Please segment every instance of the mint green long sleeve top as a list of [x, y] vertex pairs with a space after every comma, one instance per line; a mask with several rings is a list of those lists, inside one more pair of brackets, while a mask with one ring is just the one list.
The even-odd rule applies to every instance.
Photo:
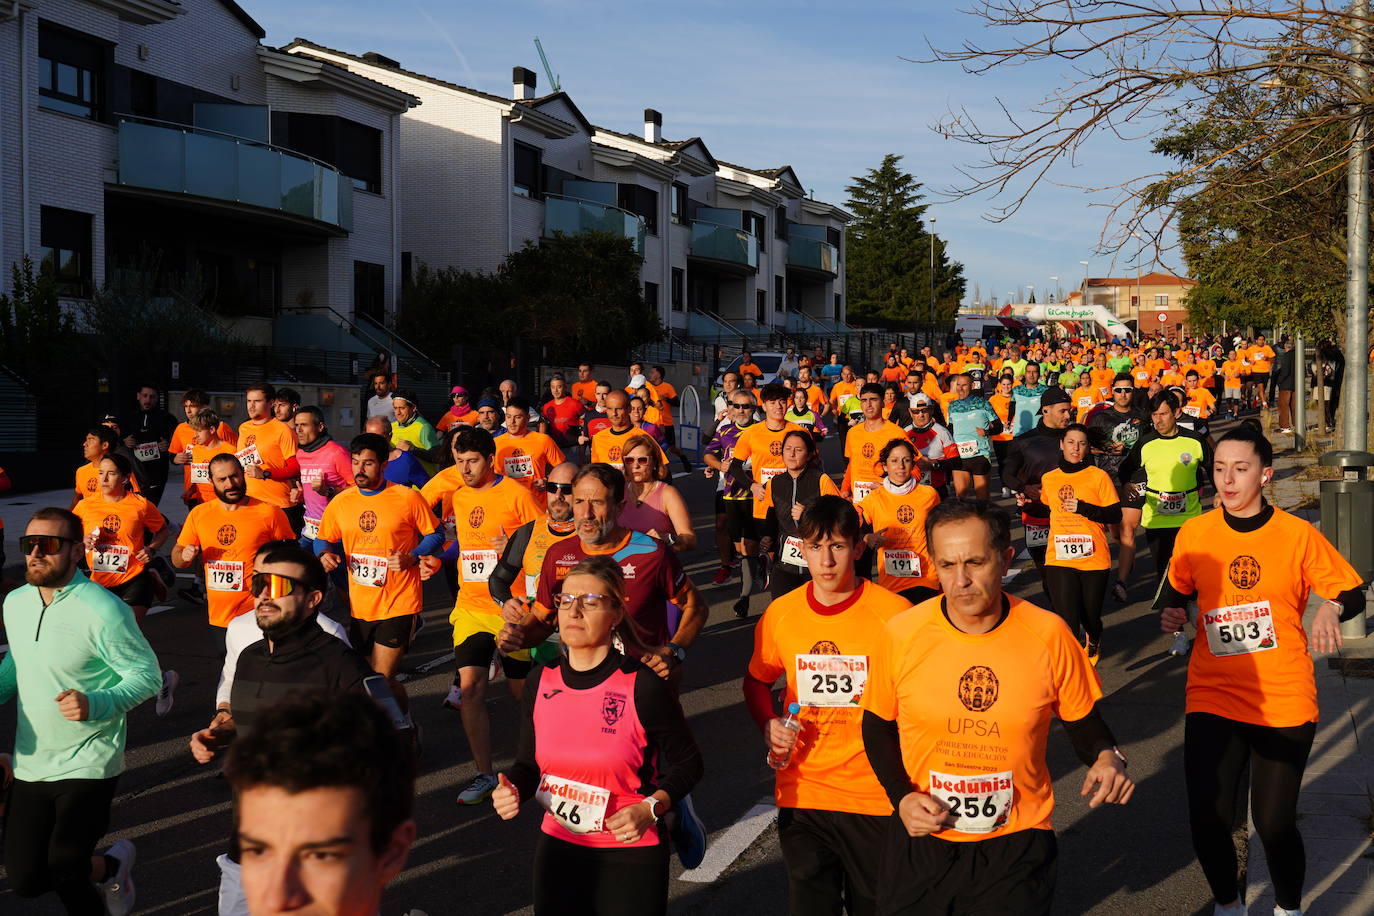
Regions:
[[[18, 710], [14, 757], [15, 778], [27, 781], [111, 778], [123, 771], [126, 734], [125, 713], [156, 694], [162, 684], [157, 658], [139, 629], [131, 608], [77, 570], [68, 584], [56, 591], [45, 607], [38, 588], [27, 584], [6, 596], [2, 611], [10, 650], [0, 664], [0, 704], [17, 697]], [[85, 721], [69, 721], [61, 715], [55, 698], [65, 689], [75, 689], [88, 697], [89, 713]]]

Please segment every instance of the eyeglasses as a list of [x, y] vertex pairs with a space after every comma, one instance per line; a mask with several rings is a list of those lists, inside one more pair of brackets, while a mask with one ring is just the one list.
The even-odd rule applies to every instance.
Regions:
[[64, 544], [74, 544], [79, 543], [79, 539], [70, 538], [54, 535], [25, 535], [19, 539], [22, 554], [29, 557], [36, 547], [40, 555], [53, 555], [59, 552]]
[[267, 588], [267, 598], [274, 599], [281, 598], [296, 593], [298, 589], [302, 592], [309, 591], [306, 582], [294, 578], [273, 573], [255, 572], [250, 578], [250, 594], [256, 598]]
[[564, 592], [555, 596], [554, 601], [558, 609], [567, 610], [579, 605], [584, 610], [612, 610], [620, 604], [616, 596], [594, 593], [576, 594]]
[[623, 463], [627, 465], [648, 465], [652, 462], [652, 458], [649, 456], [626, 456]]
[[571, 495], [573, 488], [573, 484], [569, 483], [564, 483], [546, 482], [544, 485], [544, 491], [547, 493], [555, 493], [563, 495]]

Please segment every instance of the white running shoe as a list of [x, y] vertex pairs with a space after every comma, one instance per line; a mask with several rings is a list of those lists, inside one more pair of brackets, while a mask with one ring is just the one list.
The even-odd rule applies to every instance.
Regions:
[[451, 684], [446, 697], [441, 705], [442, 707], [460, 711], [462, 703], [462, 694], [460, 684]]
[[1184, 656], [1188, 655], [1191, 649], [1191, 640], [1182, 630], [1174, 634], [1172, 643], [1169, 649], [1169, 654], [1173, 656]]
[[491, 775], [480, 773], [458, 794], [457, 802], [461, 805], [470, 806], [479, 804], [489, 797], [492, 792], [498, 785], [498, 781]]
[[106, 881], [98, 885], [104, 899], [106, 911], [111, 916], [126, 916], [133, 911], [135, 903], [135, 888], [131, 873], [136, 860], [136, 850], [133, 843], [127, 839], [119, 839], [103, 853], [119, 861], [119, 869], [115, 875], [106, 877]]
[[175, 698], [174, 694], [179, 682], [179, 674], [174, 670], [170, 669], [162, 672], [162, 685], [156, 697], [155, 712], [158, 717], [164, 717], [172, 710]]

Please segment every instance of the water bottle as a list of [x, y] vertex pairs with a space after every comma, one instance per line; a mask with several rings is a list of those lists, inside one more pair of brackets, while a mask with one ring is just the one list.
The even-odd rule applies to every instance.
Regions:
[[[788, 715], [782, 719], [782, 726], [795, 732], [800, 732], [802, 725], [798, 718], [801, 708], [798, 702], [793, 702], [788, 707]], [[770, 748], [767, 757], [767, 763], [773, 770], [782, 770], [790, 764], [792, 753], [790, 749], [781, 755], [777, 754]]]

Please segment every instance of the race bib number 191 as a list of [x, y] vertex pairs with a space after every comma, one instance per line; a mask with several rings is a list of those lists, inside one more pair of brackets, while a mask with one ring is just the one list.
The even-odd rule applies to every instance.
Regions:
[[883, 552], [885, 570], [888, 575], [906, 578], [920, 578], [922, 574], [920, 554], [913, 550], [897, 550], [885, 548]]

